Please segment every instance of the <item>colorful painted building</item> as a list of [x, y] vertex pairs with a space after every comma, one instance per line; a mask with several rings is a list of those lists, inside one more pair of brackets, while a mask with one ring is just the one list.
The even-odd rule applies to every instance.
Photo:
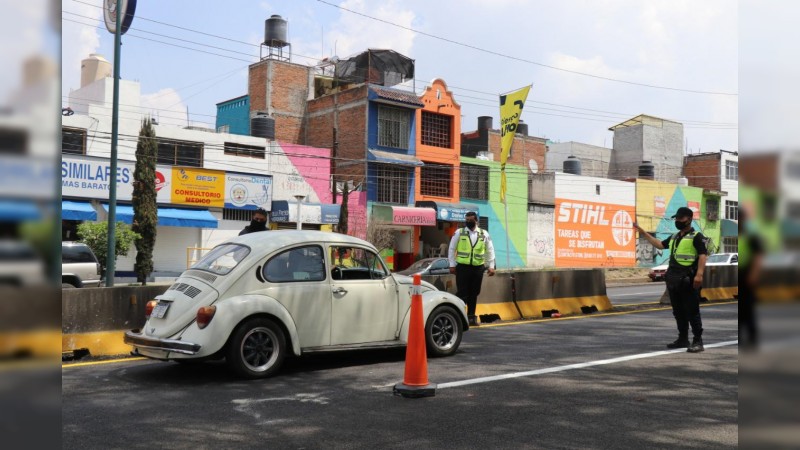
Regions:
[[[636, 215], [638, 224], [644, 229], [658, 238], [663, 240], [677, 232], [672, 217], [679, 207], [687, 206], [694, 211], [694, 218], [693, 227], [704, 234], [709, 240], [708, 244], [710, 252], [715, 253], [720, 248], [721, 224], [719, 213], [719, 193], [696, 187], [639, 179], [636, 183]], [[668, 263], [669, 250], [657, 250], [642, 237], [638, 238], [636, 249], [636, 262], [639, 267], [648, 267]]]

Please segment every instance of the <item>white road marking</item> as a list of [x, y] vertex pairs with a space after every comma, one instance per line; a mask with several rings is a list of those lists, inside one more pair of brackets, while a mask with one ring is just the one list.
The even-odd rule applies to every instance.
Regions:
[[[614, 358], [567, 365], [521, 372], [511, 373], [493, 376], [477, 378], [438, 384], [437, 388], [442, 389], [503, 380], [531, 376], [553, 373], [596, 366], [612, 364], [634, 360], [654, 357], [683, 352], [684, 354], [686, 349], [676, 349], [674, 350], [669, 350], [646, 353], [632, 355]], [[735, 345], [739, 345], [737, 340], [704, 345], [705, 349]]]

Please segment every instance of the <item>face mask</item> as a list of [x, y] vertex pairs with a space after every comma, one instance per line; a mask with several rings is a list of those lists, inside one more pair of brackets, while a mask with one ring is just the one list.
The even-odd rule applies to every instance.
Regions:
[[474, 221], [466, 221], [466, 226], [471, 230], [475, 229], [476, 225], [476, 222]]
[[682, 230], [688, 227], [690, 224], [689, 222], [685, 222], [676, 220], [675, 222], [675, 226], [678, 230]]
[[251, 220], [250, 227], [251, 230], [265, 230], [266, 226], [265, 222], [263, 222], [255, 220]]

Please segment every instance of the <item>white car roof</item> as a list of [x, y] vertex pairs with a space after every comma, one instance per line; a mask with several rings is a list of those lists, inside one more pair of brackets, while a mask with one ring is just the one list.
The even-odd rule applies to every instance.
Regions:
[[255, 252], [261, 254], [270, 253], [278, 249], [298, 244], [322, 242], [346, 246], [350, 245], [367, 247], [378, 253], [373, 245], [366, 241], [355, 237], [339, 233], [308, 230], [267, 230], [269, 231], [256, 232], [236, 237], [225, 242], [226, 243], [237, 243], [249, 246]]

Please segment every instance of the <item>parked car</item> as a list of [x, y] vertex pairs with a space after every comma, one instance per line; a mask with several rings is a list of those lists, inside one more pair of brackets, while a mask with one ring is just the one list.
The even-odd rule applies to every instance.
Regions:
[[[275, 374], [287, 356], [334, 350], [406, 346], [408, 335], [413, 278], [389, 272], [374, 246], [363, 240], [342, 234], [313, 231], [280, 230], [267, 233], [253, 233], [237, 237], [217, 246], [181, 275], [171, 287], [146, 305], [147, 319], [143, 328], [126, 332], [124, 340], [133, 347], [133, 354], [160, 360], [184, 361], [225, 358], [231, 369], [244, 378], [260, 378]], [[421, 285], [425, 336], [429, 356], [449, 356], [457, 351], [464, 331], [468, 329], [465, 305], [462, 300], [423, 281]]]
[[449, 262], [447, 258], [426, 258], [417, 261], [404, 270], [397, 272], [397, 274], [411, 276], [415, 274], [426, 275], [438, 275], [449, 274]]
[[706, 266], [736, 265], [738, 266], [738, 253], [719, 253], [708, 256], [706, 263]]
[[0, 242], [0, 285], [15, 286], [25, 286], [42, 285], [47, 282], [45, 274], [45, 266], [43, 260], [30, 245], [22, 241], [3, 239]]
[[[706, 262], [706, 266], [738, 265], [738, 253], [720, 253], [708, 256]], [[648, 275], [652, 281], [663, 281], [668, 265], [669, 264], [661, 264], [663, 265], [656, 266], [651, 269]]]
[[62, 288], [98, 287], [101, 283], [101, 266], [97, 258], [90, 248], [85, 243], [71, 242], [62, 242]]

